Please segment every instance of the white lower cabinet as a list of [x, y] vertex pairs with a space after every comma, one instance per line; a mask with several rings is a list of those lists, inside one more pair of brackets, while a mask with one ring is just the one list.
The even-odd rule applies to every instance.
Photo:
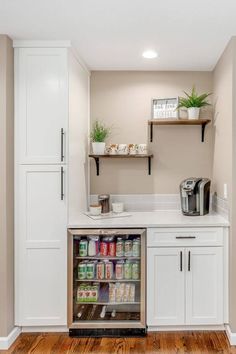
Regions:
[[16, 186], [17, 204], [18, 202], [16, 217], [16, 270], [16, 324], [23, 326], [65, 325], [67, 321], [66, 317], [67, 299], [66, 283], [67, 275], [67, 233], [66, 226], [67, 216], [65, 182], [66, 174], [65, 166], [51, 165], [21, 165], [18, 172], [19, 178]]
[[153, 248], [149, 249], [148, 248], [147, 263], [147, 312], [148, 325], [183, 325], [185, 321], [185, 293], [184, 289], [185, 283], [185, 278], [184, 273], [181, 269], [181, 253], [183, 255], [183, 249], [175, 248]]
[[205, 324], [223, 324], [223, 247], [197, 247], [195, 248], [189, 248], [185, 250], [186, 256], [188, 259], [188, 265], [186, 271], [186, 324], [196, 325]]
[[[148, 326], [206, 325], [218, 325], [224, 323], [223, 314], [223, 247], [197, 247], [197, 245], [189, 248], [189, 239], [184, 247], [155, 247], [149, 246], [147, 252], [147, 322]], [[178, 237], [175, 244], [178, 245]], [[182, 238], [181, 242], [184, 242]]]

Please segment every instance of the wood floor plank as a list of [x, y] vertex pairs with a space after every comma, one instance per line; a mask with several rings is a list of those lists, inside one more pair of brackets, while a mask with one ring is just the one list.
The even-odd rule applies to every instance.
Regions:
[[231, 347], [224, 331], [190, 331], [186, 332], [153, 332], [142, 338], [72, 338], [66, 333], [22, 333], [8, 351], [0, 351], [1, 354], [78, 354], [155, 354], [228, 354], [236, 354], [236, 347]]

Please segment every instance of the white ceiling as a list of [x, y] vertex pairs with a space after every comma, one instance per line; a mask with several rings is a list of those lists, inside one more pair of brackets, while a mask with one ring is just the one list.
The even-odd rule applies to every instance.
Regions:
[[[230, 38], [236, 34], [236, 0], [200, 0], [196, 1], [188, 0], [54, 0], [0, 0], [0, 33], [7, 34], [14, 39], [71, 40], [73, 45], [89, 68], [95, 70], [212, 70]], [[158, 51], [159, 58], [150, 60], [142, 58], [142, 52], [147, 49], [154, 49]]]

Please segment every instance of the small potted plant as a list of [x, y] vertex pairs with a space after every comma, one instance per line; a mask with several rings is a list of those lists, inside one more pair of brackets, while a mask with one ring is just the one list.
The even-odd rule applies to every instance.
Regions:
[[92, 146], [93, 152], [95, 155], [103, 155], [105, 152], [105, 141], [107, 137], [108, 137], [110, 133], [110, 129], [103, 124], [98, 121], [95, 121], [93, 125], [92, 130], [90, 136], [92, 142]]
[[183, 108], [187, 108], [188, 114], [188, 119], [199, 119], [200, 108], [206, 106], [210, 105], [206, 99], [212, 94], [210, 93], [204, 93], [200, 95], [198, 95], [195, 89], [195, 87], [193, 87], [191, 92], [189, 95], [188, 93], [184, 91], [184, 92], [187, 97], [179, 97], [179, 103], [177, 109]]

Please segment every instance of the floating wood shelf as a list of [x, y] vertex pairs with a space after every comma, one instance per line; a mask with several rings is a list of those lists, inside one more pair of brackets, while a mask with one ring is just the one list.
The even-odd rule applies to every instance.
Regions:
[[98, 177], [100, 172], [99, 165], [99, 160], [102, 158], [140, 158], [144, 158], [148, 159], [148, 174], [151, 175], [151, 158], [153, 158], [153, 154], [142, 154], [128, 155], [130, 154], [123, 155], [115, 154], [117, 155], [112, 155], [108, 154], [100, 155], [89, 154], [89, 157], [93, 158], [95, 160], [96, 166], [96, 173]]
[[154, 141], [153, 140], [153, 125], [200, 125], [201, 127], [201, 141], [204, 142], [205, 126], [212, 121], [209, 119], [191, 119], [193, 120], [187, 119], [168, 119], [164, 118], [162, 119], [153, 119], [148, 121], [148, 123], [150, 126], [150, 142]]

